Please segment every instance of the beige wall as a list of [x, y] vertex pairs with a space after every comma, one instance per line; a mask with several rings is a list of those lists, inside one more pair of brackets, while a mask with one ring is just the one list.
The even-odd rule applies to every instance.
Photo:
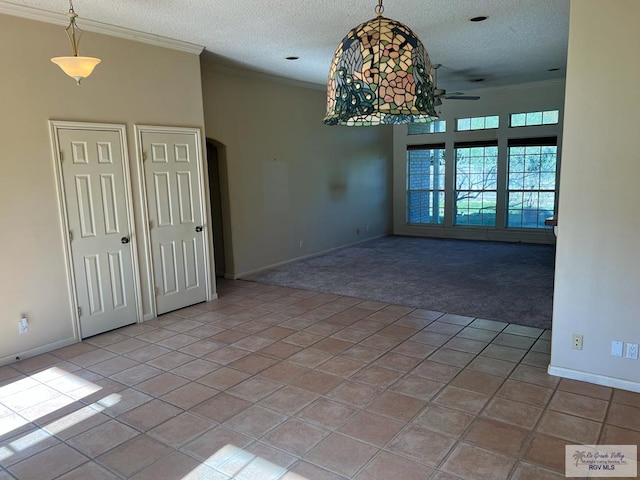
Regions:
[[[49, 119], [127, 124], [130, 164], [136, 164], [133, 124], [186, 126], [204, 129], [199, 56], [91, 33], [84, 34], [81, 53], [101, 57], [104, 61], [80, 87], [49, 61], [50, 57], [69, 54], [70, 48], [63, 27], [0, 15], [0, 61], [3, 67], [0, 77], [0, 136], [3, 149], [0, 161], [3, 174], [0, 178], [0, 217], [2, 224], [0, 249], [0, 363], [74, 341], [72, 317], [63, 250], [63, 238], [48, 126]], [[24, 312], [30, 319], [28, 334], [18, 336], [18, 320]], [[137, 169], [132, 167], [136, 213], [140, 212]], [[149, 311], [149, 292], [145, 292], [145, 314]]]
[[[610, 356], [611, 340], [640, 343], [640, 212], [640, 187], [640, 138], [637, 119], [640, 106], [637, 81], [640, 76], [640, 58], [638, 54], [640, 3], [636, 0], [605, 2], [598, 0], [573, 0], [571, 11], [562, 173], [560, 191], [559, 229], [556, 270], [551, 372], [560, 375], [640, 391], [640, 361]], [[584, 350], [573, 350], [570, 345], [573, 332], [584, 335]]]
[[225, 245], [227, 277], [236, 277], [277, 264], [388, 233], [391, 229], [392, 127], [357, 128], [324, 126], [321, 122], [325, 113], [325, 91], [296, 84], [279, 82], [257, 75], [203, 64], [203, 93], [207, 137], [224, 145], [230, 217], [224, 230], [230, 230], [230, 245]]

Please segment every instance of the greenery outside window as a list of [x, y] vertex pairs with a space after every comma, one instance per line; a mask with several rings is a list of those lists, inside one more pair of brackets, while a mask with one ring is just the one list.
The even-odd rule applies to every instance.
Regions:
[[444, 144], [417, 146], [410, 146], [407, 151], [407, 222], [417, 224], [442, 224], [444, 220], [445, 194], [445, 155]]
[[454, 194], [455, 210], [454, 220], [455, 225], [476, 226], [496, 226], [498, 150], [497, 143], [483, 143], [455, 144], [455, 190]]
[[545, 226], [545, 220], [554, 216], [556, 188], [557, 164], [557, 139], [553, 138], [515, 140], [509, 141], [508, 156], [508, 208], [507, 227], [516, 228], [550, 228]]

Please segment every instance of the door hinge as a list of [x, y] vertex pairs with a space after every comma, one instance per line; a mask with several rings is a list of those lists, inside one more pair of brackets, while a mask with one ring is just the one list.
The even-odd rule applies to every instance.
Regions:
[[72, 242], [73, 240], [73, 233], [71, 230], [67, 233], [69, 233], [69, 241]]
[[77, 309], [78, 317], [81, 317], [82, 316], [82, 312], [81, 307], [78, 307]]
[[147, 155], [146, 151], [142, 151], [142, 160], [145, 161], [147, 160]]
[[149, 230], [151, 230], [153, 227], [153, 221], [151, 220], [149, 220], [148, 225]]
[[64, 158], [63, 152], [61, 151], [59, 151], [59, 154], [60, 162], [63, 162]]
[[159, 287], [156, 286], [155, 289], [155, 295], [158, 296], [160, 295], [160, 291]]

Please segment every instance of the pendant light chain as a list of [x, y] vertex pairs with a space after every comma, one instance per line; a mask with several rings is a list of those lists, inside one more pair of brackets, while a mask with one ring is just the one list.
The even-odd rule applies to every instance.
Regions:
[[79, 86], [81, 80], [91, 75], [96, 65], [101, 62], [100, 58], [79, 56], [79, 45], [83, 32], [76, 24], [76, 20], [78, 16], [75, 12], [72, 0], [69, 0], [69, 9], [67, 15], [69, 19], [69, 24], [65, 30], [71, 44], [72, 50], [72, 56], [65, 56], [55, 57], [50, 60], [57, 65], [69, 76], [75, 79]]
[[378, 0], [378, 4], [375, 9], [375, 14], [376, 12], [377, 16], [382, 16], [384, 12], [383, 1], [384, 0]]
[[80, 38], [82, 35], [82, 30], [77, 27], [76, 22], [77, 15], [74, 10], [72, 0], [69, 0], [69, 9], [68, 16], [70, 20], [70, 23], [66, 30], [68, 36], [72, 46], [73, 55], [78, 56]]

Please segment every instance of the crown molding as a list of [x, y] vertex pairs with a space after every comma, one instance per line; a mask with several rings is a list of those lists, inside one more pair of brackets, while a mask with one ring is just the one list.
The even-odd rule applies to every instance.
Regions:
[[201, 71], [217, 73], [216, 72], [264, 81], [280, 84], [320, 91], [326, 91], [326, 85], [322, 85], [318, 84], [289, 78], [246, 68], [234, 65], [219, 63], [207, 56], [206, 52], [201, 58]]
[[[126, 39], [188, 53], [200, 55], [205, 48], [199, 45], [165, 37], [107, 24], [83, 18], [82, 17], [81, 22], [83, 30], [115, 37]], [[55, 13], [0, 0], [0, 14], [5, 14], [37, 21], [59, 25], [67, 25], [69, 21], [66, 14]]]

